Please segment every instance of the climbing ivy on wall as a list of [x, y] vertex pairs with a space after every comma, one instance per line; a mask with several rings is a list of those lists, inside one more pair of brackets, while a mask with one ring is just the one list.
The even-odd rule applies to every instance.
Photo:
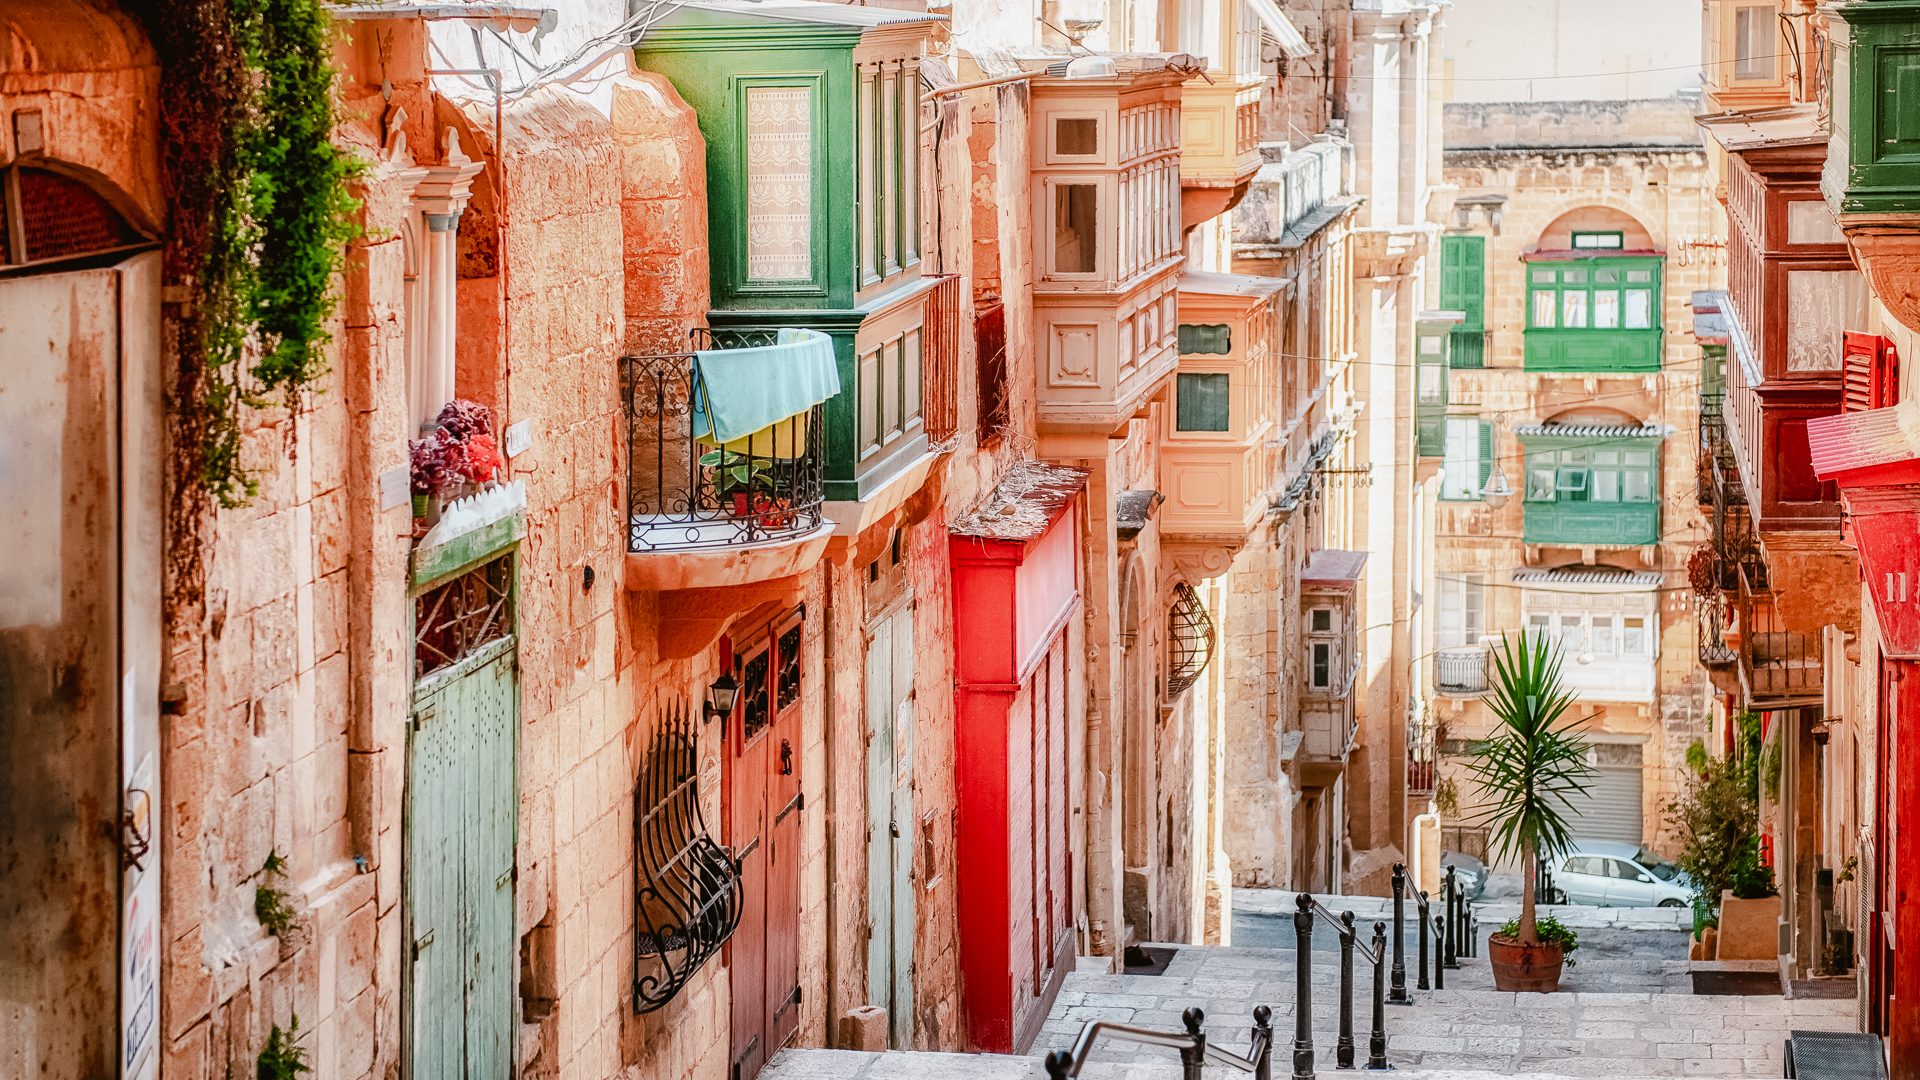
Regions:
[[147, 0], [146, 22], [162, 55], [162, 113], [165, 130], [165, 180], [171, 214], [167, 278], [186, 286], [192, 302], [182, 310], [178, 351], [181, 364], [172, 394], [181, 446], [189, 458], [176, 473], [175, 486], [190, 485], [228, 507], [243, 505], [258, 489], [240, 463], [243, 409], [296, 404], [300, 393], [326, 373], [327, 324], [339, 301], [333, 282], [361, 228], [350, 186], [364, 167], [360, 159], [330, 142], [336, 121], [332, 20], [320, 0]]

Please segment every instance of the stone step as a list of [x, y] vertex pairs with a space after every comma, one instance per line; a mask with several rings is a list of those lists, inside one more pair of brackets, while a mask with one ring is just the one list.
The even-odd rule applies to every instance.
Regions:
[[[1506, 1075], [1617, 1076], [1780, 1076], [1787, 1029], [1853, 1030], [1854, 1001], [1640, 992], [1561, 992], [1553, 994], [1518, 994], [1493, 990], [1485, 960], [1466, 958], [1460, 971], [1449, 971], [1447, 990], [1416, 992], [1414, 1006], [1387, 1006], [1388, 1058], [1397, 1070], [1461, 1070]], [[1181, 1012], [1193, 1005], [1205, 1010], [1207, 1030], [1231, 1047], [1243, 1047], [1255, 1004], [1269, 1005], [1281, 1044], [1291, 1044], [1295, 1024], [1293, 952], [1229, 947], [1163, 946], [1180, 949], [1162, 976], [1070, 973], [1032, 1052], [1036, 1055], [1070, 1046], [1088, 1020], [1108, 1020], [1170, 1030], [1181, 1029]], [[1318, 1062], [1332, 1066], [1338, 1005], [1336, 963], [1315, 953], [1311, 1018]], [[1097, 1058], [1131, 1065], [1176, 1065], [1174, 1052], [1128, 1044], [1103, 1044]], [[1371, 968], [1356, 964], [1354, 1030], [1362, 1061], [1371, 1017]], [[1589, 979], [1604, 979], [1612, 967], [1631, 977], [1631, 960], [1582, 963]]]

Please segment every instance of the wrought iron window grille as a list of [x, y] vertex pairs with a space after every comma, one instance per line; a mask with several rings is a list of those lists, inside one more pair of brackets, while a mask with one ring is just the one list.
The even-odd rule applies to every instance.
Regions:
[[700, 766], [692, 712], [685, 702], [675, 702], [662, 711], [635, 790], [635, 862], [634, 1010], [637, 1015], [657, 1010], [673, 999], [705, 962], [717, 954], [738, 926], [743, 902], [738, 862], [706, 832], [701, 814], [698, 787]]
[[512, 631], [512, 554], [488, 562], [441, 585], [425, 591], [415, 598], [415, 675], [416, 681], [452, 665]]
[[1216, 630], [1197, 592], [1187, 582], [1178, 582], [1174, 587], [1173, 602], [1169, 611], [1169, 671], [1166, 694], [1171, 697], [1184, 692], [1194, 684], [1209, 661], [1217, 643]]

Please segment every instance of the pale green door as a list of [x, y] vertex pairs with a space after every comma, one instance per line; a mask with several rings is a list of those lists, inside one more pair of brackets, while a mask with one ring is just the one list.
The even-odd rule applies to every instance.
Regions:
[[409, 728], [405, 868], [410, 975], [405, 988], [411, 1080], [511, 1080], [513, 921], [517, 698], [515, 639], [507, 635], [482, 646], [420, 683]]
[[889, 1045], [896, 1049], [911, 1049], [913, 1029], [913, 949], [915, 912], [912, 868], [915, 825], [913, 802], [913, 604], [909, 601], [871, 624], [867, 658], [869, 869], [869, 900], [868, 1001], [889, 1010]]

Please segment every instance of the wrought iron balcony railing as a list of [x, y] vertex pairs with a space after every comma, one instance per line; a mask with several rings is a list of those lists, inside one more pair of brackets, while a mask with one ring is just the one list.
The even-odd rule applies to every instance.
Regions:
[[[821, 452], [824, 417], [821, 405], [724, 447], [694, 433], [694, 413], [705, 410], [705, 389], [698, 376], [692, 352], [681, 354], [621, 358], [623, 408], [627, 424], [628, 551], [634, 553], [725, 548], [793, 539], [818, 529], [824, 521]], [[713, 347], [707, 330], [693, 331], [693, 346], [701, 351]]]
[[1435, 654], [1435, 688], [1440, 693], [1458, 695], [1480, 694], [1488, 690], [1487, 670], [1488, 664], [1488, 651], [1483, 645], [1442, 649]]

